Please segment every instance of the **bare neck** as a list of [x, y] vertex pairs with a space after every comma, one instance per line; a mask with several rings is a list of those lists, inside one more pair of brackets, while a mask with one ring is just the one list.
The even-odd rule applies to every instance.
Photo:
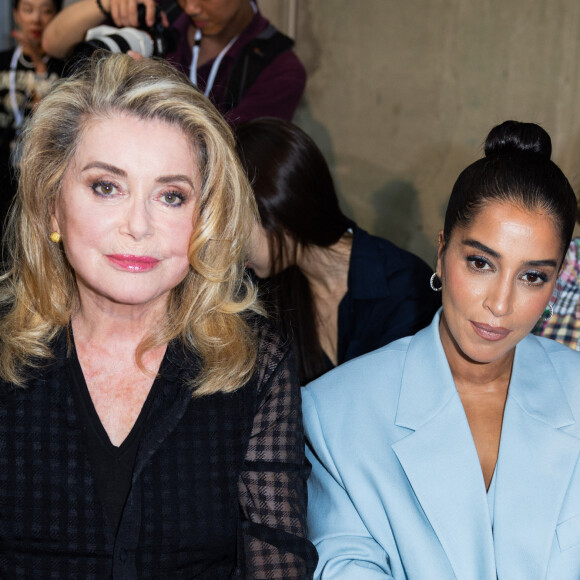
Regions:
[[134, 353], [137, 346], [147, 335], [163, 321], [166, 313], [166, 299], [145, 305], [120, 305], [90, 294], [81, 293], [81, 308], [72, 316], [72, 324], [76, 345], [93, 346], [109, 352], [117, 356], [124, 354]]
[[507, 392], [511, 376], [515, 352], [515, 348], [496, 360], [488, 363], [482, 363], [472, 360], [464, 355], [450, 332], [445, 319], [444, 313], [442, 313], [439, 328], [440, 335], [442, 343], [454, 381], [459, 392], [465, 391], [492, 392]]
[[314, 246], [299, 250], [297, 258], [297, 265], [306, 277], [314, 294], [321, 297], [330, 297], [343, 290], [342, 296], [346, 290], [348, 282], [348, 275], [352, 245], [352, 235], [346, 232], [336, 243], [327, 248]]
[[348, 289], [348, 275], [352, 245], [352, 238], [351, 234], [345, 234], [337, 243], [328, 248], [313, 247], [298, 251], [297, 264], [308, 280], [313, 296], [313, 304], [316, 315], [316, 328], [319, 341], [322, 348], [334, 365], [338, 364], [338, 312], [340, 303]]

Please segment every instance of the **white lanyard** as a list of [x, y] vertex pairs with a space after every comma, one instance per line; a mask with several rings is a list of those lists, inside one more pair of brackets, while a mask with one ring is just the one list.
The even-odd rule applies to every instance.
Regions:
[[22, 53], [22, 46], [18, 45], [13, 54], [10, 67], [9, 80], [9, 88], [10, 100], [13, 111], [15, 128], [18, 129], [22, 125], [24, 109], [26, 104], [24, 101], [22, 110], [19, 108], [16, 97], [16, 70], [18, 61]]
[[[231, 47], [239, 37], [235, 36], [219, 54], [213, 62], [204, 92], [205, 96], [209, 96], [211, 90], [215, 81], [221, 62]], [[190, 72], [190, 78], [192, 83], [197, 87], [197, 65], [199, 56], [200, 46], [202, 35], [201, 30], [197, 29], [195, 36], [193, 51], [193, 55]]]
[[[208, 97], [214, 84], [219, 68], [224, 57], [240, 35], [238, 35], [231, 40], [215, 59], [212, 65], [206, 86], [204, 92], [205, 96]], [[190, 71], [190, 81], [197, 87], [197, 67], [202, 36], [201, 30], [197, 29], [195, 34], [194, 41], [192, 61]], [[251, 4], [255, 15], [257, 12], [257, 6], [253, 0]]]

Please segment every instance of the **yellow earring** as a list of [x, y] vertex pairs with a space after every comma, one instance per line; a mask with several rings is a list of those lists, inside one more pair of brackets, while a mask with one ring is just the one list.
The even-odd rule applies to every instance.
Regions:
[[59, 232], [55, 231], [50, 234], [50, 240], [55, 243], [59, 243], [61, 240], [61, 236]]

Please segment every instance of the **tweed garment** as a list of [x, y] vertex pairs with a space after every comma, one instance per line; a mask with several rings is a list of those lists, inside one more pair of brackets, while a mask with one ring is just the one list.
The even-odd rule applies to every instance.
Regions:
[[0, 577], [14, 579], [81, 579], [310, 578], [316, 563], [316, 551], [305, 538], [306, 480], [310, 468], [304, 458], [300, 392], [290, 353], [266, 323], [261, 328], [258, 370], [249, 382], [236, 392], [193, 399], [183, 382], [199, 371], [199, 359], [176, 341], [169, 345], [159, 371], [155, 393], [137, 453], [132, 483], [117, 533], [109, 523], [95, 487], [95, 479], [66, 371], [75, 350], [67, 350], [66, 332], [62, 332], [53, 348], [55, 360], [39, 372], [32, 372], [26, 390], [0, 382]]
[[557, 284], [553, 299], [553, 316], [546, 321], [540, 320], [533, 330], [534, 334], [553, 339], [580, 352], [580, 238], [573, 238], [565, 257], [563, 268]]

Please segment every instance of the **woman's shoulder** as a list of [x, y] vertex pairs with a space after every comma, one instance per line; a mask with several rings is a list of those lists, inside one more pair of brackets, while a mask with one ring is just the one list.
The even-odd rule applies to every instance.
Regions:
[[[558, 361], [562, 364], [573, 367], [580, 367], [580, 352], [573, 349], [553, 339], [529, 334], [522, 342], [522, 344], [527, 346], [526, 352], [532, 350], [533, 346], [537, 345], [540, 346], [545, 353], [547, 357], [553, 361]], [[580, 382], [580, 374], [578, 379]]]
[[356, 225], [354, 229], [353, 254], [355, 260], [371, 260], [375, 263], [380, 262], [386, 264], [388, 273], [393, 274], [398, 271], [415, 272], [421, 275], [427, 273], [431, 274], [431, 269], [422, 258], [411, 252], [400, 247], [390, 240], [371, 234]]
[[281, 333], [272, 321], [266, 317], [258, 314], [253, 314], [249, 320], [249, 324], [255, 334], [257, 342], [257, 355], [256, 368], [260, 383], [268, 382], [272, 374], [283, 362], [288, 360], [292, 371], [295, 371], [294, 361], [292, 353], [292, 345], [287, 339], [283, 338]]
[[63, 367], [70, 355], [70, 350], [66, 328], [60, 328], [48, 342], [46, 356], [30, 357], [28, 365], [24, 366], [19, 370], [22, 383], [18, 385], [4, 378], [0, 378], [0, 399], [4, 396], [11, 394], [34, 395], [37, 391], [36, 387], [44, 387], [60, 383], [63, 379], [62, 378]]
[[524, 338], [518, 347], [520, 354], [516, 353], [519, 369], [530, 367], [534, 369], [534, 376], [539, 377], [543, 372], [546, 377], [554, 377], [559, 383], [574, 408], [580, 413], [580, 352], [552, 339], [530, 334]]
[[382, 347], [344, 363], [303, 387], [303, 394], [317, 407], [323, 408], [332, 414], [348, 410], [349, 413], [365, 412], [368, 407], [377, 404], [390, 406], [396, 408], [396, 402], [408, 352], [414, 336], [409, 336], [392, 342]]

